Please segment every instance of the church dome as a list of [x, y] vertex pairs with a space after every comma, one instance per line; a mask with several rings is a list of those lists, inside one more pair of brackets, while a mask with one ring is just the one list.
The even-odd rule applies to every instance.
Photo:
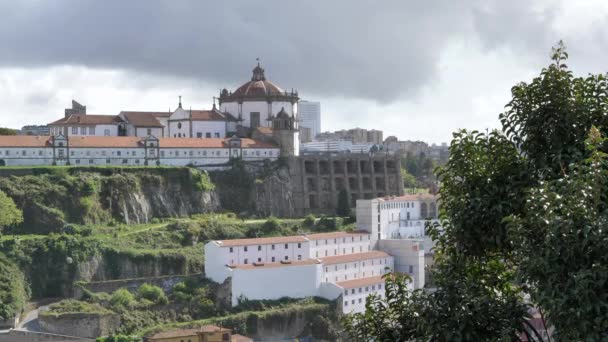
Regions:
[[292, 91], [290, 92], [285, 91], [270, 81], [265, 79], [264, 70], [259, 64], [252, 70], [253, 74], [251, 80], [242, 85], [233, 92], [222, 90], [220, 94], [220, 101], [222, 102], [241, 101], [245, 99], [254, 100], [262, 100], [273, 101], [282, 100], [291, 102], [298, 100], [297, 92]]

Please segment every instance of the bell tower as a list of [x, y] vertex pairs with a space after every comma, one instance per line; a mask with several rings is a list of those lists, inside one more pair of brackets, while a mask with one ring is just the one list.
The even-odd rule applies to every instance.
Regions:
[[272, 116], [272, 132], [274, 140], [279, 144], [281, 151], [281, 156], [284, 157], [299, 156], [299, 131], [295, 115], [290, 116], [283, 107], [276, 116]]

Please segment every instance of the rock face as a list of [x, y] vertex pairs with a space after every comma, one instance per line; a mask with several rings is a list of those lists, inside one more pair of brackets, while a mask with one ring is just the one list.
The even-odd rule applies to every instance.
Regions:
[[293, 183], [290, 176], [288, 167], [283, 167], [276, 170], [269, 175], [258, 181], [256, 181], [253, 193], [254, 201], [257, 211], [266, 216], [270, 215], [278, 217], [294, 217], [296, 214], [293, 193]]

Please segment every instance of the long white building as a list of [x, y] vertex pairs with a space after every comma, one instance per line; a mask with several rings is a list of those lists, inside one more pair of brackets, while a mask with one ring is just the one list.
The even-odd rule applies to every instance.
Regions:
[[238, 158], [247, 161], [276, 160], [280, 154], [280, 147], [274, 144], [246, 138], [160, 138], [152, 136], [142, 137], [80, 136], [58, 136], [0, 136], [0, 166], [70, 165], [93, 166], [107, 165], [140, 166], [148, 165], [152, 166], [156, 165], [212, 167], [226, 164], [232, 159]]
[[[359, 232], [336, 232], [280, 237], [211, 241], [205, 247], [205, 272], [207, 277], [221, 284], [231, 277], [232, 303], [236, 306], [240, 299], [277, 299], [283, 297], [296, 297], [317, 296], [333, 300], [344, 296], [343, 312], [362, 311], [364, 302], [359, 301], [359, 297], [346, 299], [346, 295], [351, 291], [360, 295], [382, 292], [384, 280], [380, 277], [393, 270], [394, 261], [392, 256], [382, 251], [371, 250], [371, 236], [367, 231]], [[362, 286], [355, 287], [356, 283]]]

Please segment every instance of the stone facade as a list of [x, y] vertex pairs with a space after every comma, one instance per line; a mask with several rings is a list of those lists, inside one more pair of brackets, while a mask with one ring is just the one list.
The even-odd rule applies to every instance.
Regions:
[[361, 154], [327, 154], [305, 155], [290, 160], [290, 169], [293, 183], [296, 215], [304, 215], [309, 213], [324, 214], [334, 214], [340, 189], [345, 189], [348, 193], [352, 207], [356, 206], [356, 199], [369, 199], [379, 197], [403, 195], [403, 181], [401, 177], [400, 161], [398, 156], [383, 153]]

